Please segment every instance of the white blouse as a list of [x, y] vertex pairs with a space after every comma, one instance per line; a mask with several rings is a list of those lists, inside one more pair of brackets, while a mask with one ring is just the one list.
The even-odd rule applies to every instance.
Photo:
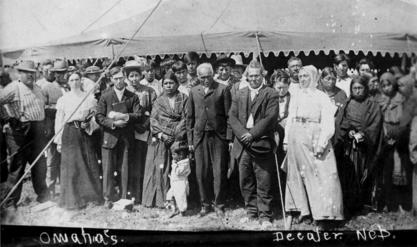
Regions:
[[310, 122], [314, 122], [320, 126], [320, 131], [317, 143], [318, 146], [325, 148], [327, 145], [330, 139], [334, 134], [335, 128], [335, 122], [334, 115], [337, 108], [331, 102], [328, 96], [324, 93], [314, 88], [310, 88], [308, 89], [301, 89], [298, 91], [296, 96], [291, 98], [289, 106], [289, 113], [285, 129], [285, 134], [284, 143], [288, 143], [288, 135], [291, 135], [291, 129], [294, 121], [298, 118], [302, 118]]
[[[56, 106], [57, 111], [56, 115], [55, 124], [55, 133], [57, 133], [65, 123], [76, 121], [85, 121], [87, 117], [93, 115], [90, 121], [90, 127], [84, 131], [91, 135], [92, 132], [99, 127], [95, 121], [94, 114], [96, 110], [97, 103], [92, 94], [87, 97], [87, 98], [71, 117], [69, 118], [86, 95], [83, 91], [83, 94], [77, 95], [70, 91], [58, 99]], [[62, 130], [59, 135], [56, 136], [54, 142], [61, 145], [62, 134]]]

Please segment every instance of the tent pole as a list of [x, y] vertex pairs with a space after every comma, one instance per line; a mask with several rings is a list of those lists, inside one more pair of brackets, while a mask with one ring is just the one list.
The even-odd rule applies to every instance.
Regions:
[[[51, 139], [47, 143], [43, 149], [38, 155], [32, 162], [24, 173], [21, 177], [14, 185], [8, 193], [0, 203], [0, 207], [4, 205], [10, 197], [22, 182], [30, 170], [31, 170], [54, 140], [63, 130], [65, 124], [63, 124]], [[111, 63], [107, 66], [106, 70], [110, 69], [117, 61], [116, 61], [122, 54], [130, 42], [136, 35], [142, 27], [151, 16], [156, 10], [159, 6], [162, 1], [163, 0], [159, 0], [158, 2], [144, 21], [132, 35], [128, 41], [124, 45], [113, 59]], [[94, 91], [96, 87], [90, 88], [90, 90], [76, 107], [66, 120], [65, 123], [72, 117], [81, 106], [84, 102]], [[101, 81], [105, 73], [102, 73], [97, 81]]]
[[259, 39], [258, 32], [256, 32], [255, 35], [257, 43], [257, 46], [259, 58], [261, 64], [263, 65], [261, 54], [262, 51], [261, 50], [260, 40]]
[[208, 52], [205, 42], [203, 35], [203, 32], [200, 33], [200, 34], [202, 41], [202, 42], [206, 55]]

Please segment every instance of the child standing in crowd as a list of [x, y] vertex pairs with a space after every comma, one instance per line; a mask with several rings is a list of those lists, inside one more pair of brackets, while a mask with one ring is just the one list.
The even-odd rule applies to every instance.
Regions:
[[178, 142], [174, 142], [171, 147], [172, 159], [170, 179], [170, 188], [167, 194], [167, 201], [173, 211], [169, 218], [179, 214], [182, 216], [184, 216], [187, 209], [187, 196], [189, 193], [189, 188], [188, 177], [191, 172], [188, 155], [188, 147], [186, 143]]

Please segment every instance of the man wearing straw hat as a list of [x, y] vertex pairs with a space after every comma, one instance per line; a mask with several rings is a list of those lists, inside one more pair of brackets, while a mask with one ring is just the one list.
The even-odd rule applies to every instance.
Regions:
[[[45, 111], [45, 98], [40, 89], [35, 83], [36, 70], [34, 61], [22, 61], [16, 68], [19, 74], [19, 80], [12, 82], [5, 87], [2, 94], [15, 93], [14, 102], [6, 105], [5, 107], [8, 117], [6, 126], [4, 128], [8, 147], [11, 154], [15, 154], [11, 159], [8, 179], [8, 183], [15, 186], [13, 191], [6, 202], [6, 206], [16, 206], [20, 198], [22, 187], [22, 183], [17, 184], [23, 175], [25, 170], [26, 163], [32, 163], [41, 152], [46, 142], [45, 136], [47, 131], [44, 127]], [[49, 195], [47, 186], [45, 181], [46, 175], [46, 166], [44, 157], [41, 156], [37, 163], [31, 169], [32, 182], [36, 194], [38, 202], [45, 202]]]

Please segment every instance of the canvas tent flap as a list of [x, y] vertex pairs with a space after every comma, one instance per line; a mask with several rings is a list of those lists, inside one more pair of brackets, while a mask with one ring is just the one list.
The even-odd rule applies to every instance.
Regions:
[[[303, 0], [264, 0], [260, 1], [252, 0], [164, 0], [121, 55], [151, 55], [180, 54], [193, 50], [200, 53], [237, 52], [247, 53], [257, 51], [256, 34], [258, 35], [263, 52], [302, 52], [306, 53], [323, 51], [326, 53], [332, 50], [359, 51], [377, 53], [411, 53], [417, 51], [417, 6], [405, 2], [386, 0], [321, 0], [317, 1]], [[150, 13], [149, 11], [110, 25], [40, 47], [26, 49], [20, 58], [50, 58], [63, 57], [67, 58], [110, 57], [119, 51]], [[4, 52], [5, 57], [10, 53]]]

